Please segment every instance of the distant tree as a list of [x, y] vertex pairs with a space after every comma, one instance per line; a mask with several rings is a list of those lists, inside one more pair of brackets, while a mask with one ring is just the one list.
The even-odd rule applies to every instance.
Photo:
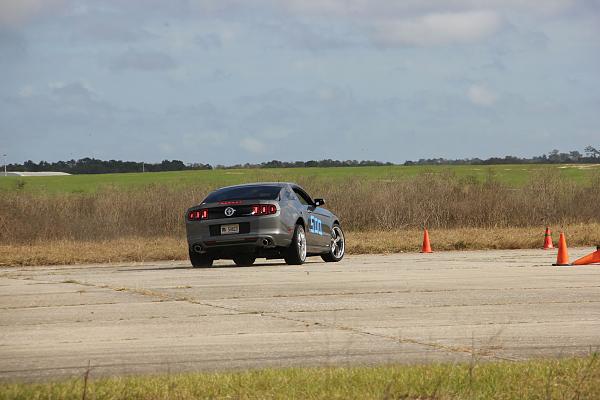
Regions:
[[600, 151], [593, 147], [594, 146], [588, 145], [584, 150], [584, 151], [588, 157], [592, 158], [596, 158], [600, 157]]
[[570, 151], [569, 153], [569, 157], [571, 162], [577, 162], [582, 158], [582, 154], [578, 151]]
[[28, 160], [24, 162], [23, 167], [24, 167], [24, 171], [29, 172], [34, 172], [38, 171], [38, 167], [36, 163], [35, 164], [32, 160]]
[[548, 155], [548, 160], [551, 162], [558, 162], [560, 161], [559, 150], [557, 149], [553, 149]]
[[[164, 160], [159, 163], [146, 163], [130, 161], [112, 160], [107, 161], [87, 157], [75, 160], [51, 162], [41, 161], [38, 164], [29, 159], [22, 164], [11, 164], [7, 165], [8, 170], [17, 171], [35, 172], [42, 171], [55, 171], [76, 174], [92, 174], [138, 172], [142, 171], [142, 164], [146, 172], [193, 170], [209, 170], [214, 168], [209, 164], [197, 163], [187, 164], [179, 160]], [[406, 160], [403, 165], [487, 165], [510, 164], [576, 163], [597, 163], [600, 158], [600, 150], [590, 145], [584, 148], [585, 158], [580, 151], [575, 150], [565, 153], [555, 149], [548, 153], [528, 158], [521, 158], [510, 155], [485, 159], [475, 158], [453, 159], [438, 158], [420, 159], [418, 161]], [[396, 165], [392, 163], [369, 160], [344, 160], [324, 159], [322, 160], [296, 161], [287, 161], [273, 160], [261, 163], [252, 163], [238, 164], [226, 166], [221, 164], [215, 165], [215, 169], [250, 168], [294, 168], [317, 167], [385, 166]]]

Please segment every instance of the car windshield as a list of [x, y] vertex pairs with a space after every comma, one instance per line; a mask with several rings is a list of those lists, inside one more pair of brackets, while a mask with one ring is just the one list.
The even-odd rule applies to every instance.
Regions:
[[210, 203], [235, 200], [274, 200], [278, 199], [279, 192], [281, 191], [281, 187], [276, 186], [256, 185], [250, 186], [236, 187], [220, 189], [208, 195], [208, 196], [204, 201], [204, 203]]

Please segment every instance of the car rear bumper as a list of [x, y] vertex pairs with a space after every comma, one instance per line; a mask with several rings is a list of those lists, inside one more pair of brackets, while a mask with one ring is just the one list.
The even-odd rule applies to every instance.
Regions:
[[[203, 253], [217, 253], [221, 254], [247, 252], [280, 248], [290, 246], [293, 232], [282, 224], [278, 215], [273, 216], [232, 218], [201, 221], [187, 221], [186, 225], [188, 245], [192, 251]], [[220, 225], [239, 224], [241, 233], [220, 235]]]

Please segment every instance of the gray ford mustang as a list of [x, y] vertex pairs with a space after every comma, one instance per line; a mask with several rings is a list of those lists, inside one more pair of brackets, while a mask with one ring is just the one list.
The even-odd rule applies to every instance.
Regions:
[[320, 255], [325, 262], [338, 262], [343, 258], [345, 249], [344, 235], [339, 220], [333, 213], [322, 207], [324, 199], [313, 199], [298, 185], [291, 183], [255, 183], [221, 188], [209, 194], [202, 203], [189, 209], [186, 215], [186, 226], [190, 260], [194, 267], [210, 267], [215, 259], [232, 259], [238, 265], [245, 266], [252, 265], [259, 256], [269, 259], [283, 258], [288, 264], [297, 265], [304, 263], [307, 256]]

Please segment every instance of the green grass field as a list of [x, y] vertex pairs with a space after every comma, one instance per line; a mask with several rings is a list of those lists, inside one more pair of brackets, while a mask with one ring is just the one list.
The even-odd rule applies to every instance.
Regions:
[[197, 171], [84, 175], [49, 177], [0, 177], [0, 190], [9, 191], [17, 190], [51, 192], [93, 192], [102, 187], [110, 186], [128, 189], [134, 189], [141, 186], [153, 185], [184, 186], [199, 184], [211, 187], [215, 187], [248, 182], [267, 181], [288, 181], [325, 180], [330, 182], [343, 181], [350, 179], [383, 180], [399, 179], [425, 173], [443, 174], [450, 173], [460, 177], [473, 177], [479, 180], [492, 176], [501, 182], [514, 186], [524, 185], [533, 174], [543, 171], [559, 171], [560, 175], [578, 182], [585, 182], [594, 174], [600, 173], [600, 165], [594, 165], [529, 165], [461, 166], [409, 166], [363, 167], [309, 168], [213, 170]]
[[[541, 360], [521, 362], [496, 362], [455, 365], [449, 364], [433, 364], [413, 366], [382, 366], [374, 367], [269, 369], [239, 372], [185, 374], [115, 378], [91, 380], [85, 389], [83, 378], [61, 382], [0, 384], [0, 399], [141, 399], [176, 399], [180, 400], [195, 399], [475, 399], [600, 399], [600, 370], [597, 356], [593, 355], [588, 357], [557, 360]], [[92, 368], [91, 377], [95, 374]]]

